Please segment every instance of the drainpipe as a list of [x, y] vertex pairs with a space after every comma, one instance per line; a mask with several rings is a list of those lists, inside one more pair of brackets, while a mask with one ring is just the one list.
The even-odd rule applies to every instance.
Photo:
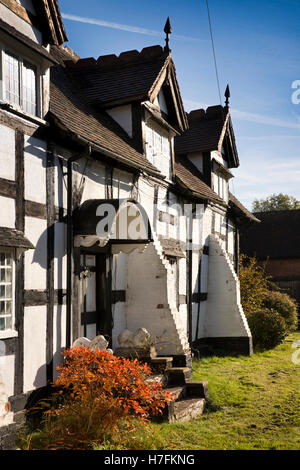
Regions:
[[[71, 326], [72, 304], [72, 272], [73, 250], [73, 163], [87, 155], [81, 153], [73, 156], [68, 159], [67, 166], [67, 281], [66, 304], [66, 347], [67, 349], [71, 347]], [[88, 156], [92, 155], [91, 154], [91, 147], [89, 144], [88, 149]]]

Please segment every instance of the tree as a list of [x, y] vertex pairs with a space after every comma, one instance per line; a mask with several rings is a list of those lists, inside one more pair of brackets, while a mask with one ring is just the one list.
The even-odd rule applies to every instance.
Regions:
[[279, 195], [273, 194], [265, 199], [260, 199], [262, 200], [255, 199], [252, 206], [252, 212], [267, 212], [271, 211], [290, 210], [300, 210], [300, 202], [295, 197], [280, 193]]

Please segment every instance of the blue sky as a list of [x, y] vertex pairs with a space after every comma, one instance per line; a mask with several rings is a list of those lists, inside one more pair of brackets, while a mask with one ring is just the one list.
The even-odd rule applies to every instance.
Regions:
[[[228, 82], [230, 86], [233, 122], [241, 164], [231, 185], [231, 190], [250, 209], [254, 198], [263, 198], [273, 193], [285, 192], [300, 200], [300, 104], [292, 104], [292, 83], [300, 78], [299, 46], [300, 42], [300, 0], [209, 0], [221, 88], [222, 98]], [[128, 0], [111, 0], [107, 2], [96, 0], [59, 0], [69, 39], [68, 45], [82, 57], [92, 57], [134, 49], [140, 50], [144, 47], [156, 44], [164, 44], [164, 35], [159, 33], [163, 29], [166, 18], [170, 16], [172, 26], [171, 47], [182, 95], [187, 111], [208, 105], [219, 104], [219, 100], [205, 0], [184, 0], [180, 1], [150, 0], [146, 1]]]

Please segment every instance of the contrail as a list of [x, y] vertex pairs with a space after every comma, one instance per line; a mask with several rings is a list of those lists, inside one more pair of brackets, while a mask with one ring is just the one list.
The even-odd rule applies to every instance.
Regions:
[[[73, 21], [105, 27], [135, 33], [159, 37], [164, 37], [164, 33], [159, 31], [153, 30], [132, 26], [111, 22], [106, 21], [98, 19], [82, 17], [66, 13], [62, 13], [62, 18]], [[207, 41], [203, 39], [184, 36], [173, 34], [172, 37], [173, 39], [189, 41]]]

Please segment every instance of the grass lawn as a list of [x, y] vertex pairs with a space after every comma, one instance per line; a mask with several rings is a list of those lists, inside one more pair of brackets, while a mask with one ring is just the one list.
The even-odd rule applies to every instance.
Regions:
[[[204, 414], [191, 422], [180, 424], [152, 424], [143, 432], [130, 433], [124, 432], [118, 442], [109, 439], [102, 445], [95, 448], [101, 450], [126, 450], [133, 449], [158, 450], [300, 450], [300, 365], [292, 363], [292, 355], [295, 350], [291, 348], [293, 341], [300, 340], [300, 331], [290, 336], [284, 343], [273, 350], [255, 354], [251, 357], [213, 357], [193, 361], [193, 380], [208, 380], [210, 399]], [[31, 438], [25, 426], [20, 437], [20, 448], [27, 449]], [[35, 431], [37, 445], [29, 448], [39, 449], [39, 432]]]
[[273, 350], [255, 354], [251, 357], [222, 358], [214, 357], [194, 361], [194, 380], [209, 380], [210, 402], [204, 415], [191, 422], [182, 424], [176, 424], [150, 425], [156, 437], [150, 448], [163, 449], [200, 450], [247, 450], [252, 449], [271, 450], [300, 450], [300, 365], [295, 365], [292, 361], [292, 342], [300, 339], [300, 333], [294, 333], [281, 345]]

